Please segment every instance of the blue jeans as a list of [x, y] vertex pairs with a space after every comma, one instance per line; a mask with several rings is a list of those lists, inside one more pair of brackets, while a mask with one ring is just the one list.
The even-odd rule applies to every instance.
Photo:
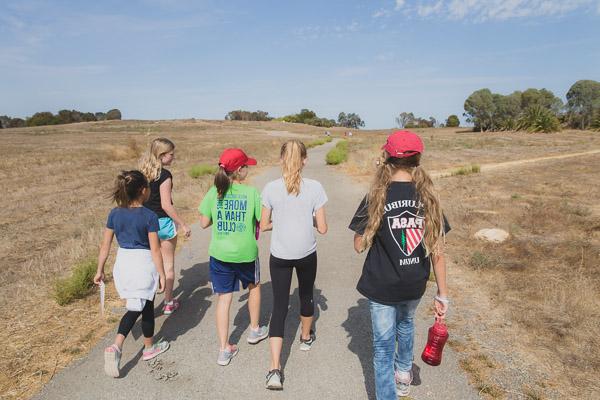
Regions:
[[414, 335], [414, 315], [420, 299], [408, 300], [395, 305], [384, 305], [370, 300], [370, 309], [372, 321], [375, 383], [377, 400], [397, 400], [394, 371], [407, 372], [412, 370]]

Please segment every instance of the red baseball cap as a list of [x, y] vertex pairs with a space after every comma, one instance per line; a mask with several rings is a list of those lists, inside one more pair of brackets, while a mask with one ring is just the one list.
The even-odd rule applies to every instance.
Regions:
[[219, 162], [219, 166], [222, 166], [226, 171], [230, 173], [235, 171], [239, 168], [246, 165], [257, 165], [257, 161], [253, 158], [249, 158], [241, 149], [237, 148], [228, 148], [223, 151], [220, 157]]
[[388, 136], [386, 143], [382, 148], [389, 153], [391, 157], [402, 158], [407, 157], [422, 153], [424, 149], [424, 145], [420, 137], [411, 131], [403, 130], [401, 131], [397, 131]]

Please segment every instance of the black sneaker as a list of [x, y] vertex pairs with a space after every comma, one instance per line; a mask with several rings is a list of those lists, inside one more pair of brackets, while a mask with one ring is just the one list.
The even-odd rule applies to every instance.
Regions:
[[266, 389], [273, 390], [283, 390], [283, 378], [282, 373], [279, 369], [275, 369], [269, 371], [266, 377]]
[[315, 334], [313, 330], [311, 330], [309, 339], [303, 339], [301, 335], [300, 338], [300, 350], [304, 351], [308, 351], [311, 350], [311, 347], [316, 339], [316, 338]]

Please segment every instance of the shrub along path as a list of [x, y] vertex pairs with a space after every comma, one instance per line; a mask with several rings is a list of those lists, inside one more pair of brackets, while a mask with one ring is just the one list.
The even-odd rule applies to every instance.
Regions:
[[[141, 334], [138, 323], [125, 345], [121, 367], [121, 379], [112, 379], [103, 374], [103, 349], [113, 340], [113, 333], [95, 347], [90, 354], [59, 373], [36, 398], [43, 399], [83, 398], [88, 399], [236, 399], [374, 399], [370, 317], [367, 302], [354, 288], [361, 272], [364, 255], [355, 255], [352, 246], [352, 233], [346, 227], [366, 189], [334, 169], [326, 166], [324, 160], [326, 152], [335, 146], [334, 142], [310, 150], [304, 176], [320, 180], [330, 197], [327, 207], [329, 233], [319, 238], [319, 263], [315, 291], [317, 341], [310, 352], [301, 352], [298, 347], [299, 331], [297, 285], [294, 277], [282, 359], [286, 378], [283, 394], [264, 389], [264, 379], [269, 363], [269, 350], [267, 340], [254, 346], [247, 344], [245, 338], [249, 322], [244, 293], [235, 294], [232, 309], [232, 342], [239, 342], [240, 351], [229, 366], [221, 367], [216, 364], [218, 348], [214, 323], [214, 300], [208, 280], [207, 249], [211, 234], [194, 224], [192, 238], [177, 255], [178, 280], [175, 293], [183, 303], [181, 309], [169, 317], [157, 316], [157, 337], [171, 342], [171, 349], [150, 363], [141, 361]], [[432, 284], [421, 303], [416, 321], [415, 379], [411, 397], [415, 399], [478, 399], [477, 391], [470, 387], [452, 349], [446, 347], [442, 366], [429, 367], [419, 359], [432, 318], [429, 310], [434, 289]], [[267, 324], [273, 306], [268, 264], [269, 233], [259, 238], [263, 288], [262, 324]], [[254, 178], [252, 183], [259, 188], [279, 176], [279, 168], [273, 168]]]

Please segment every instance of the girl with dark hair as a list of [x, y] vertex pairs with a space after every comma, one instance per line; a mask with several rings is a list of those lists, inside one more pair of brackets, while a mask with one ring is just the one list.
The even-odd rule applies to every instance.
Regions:
[[260, 289], [260, 267], [255, 232], [257, 222], [261, 216], [261, 206], [259, 192], [253, 187], [243, 184], [248, 174], [248, 166], [257, 164], [256, 160], [247, 156], [241, 149], [229, 148], [224, 151], [220, 157], [218, 170], [215, 175], [214, 184], [205, 196], [199, 208], [202, 228], [207, 228], [212, 225], [212, 236], [209, 248], [210, 263], [209, 261], [210, 277], [214, 293], [218, 295], [216, 315], [217, 332], [220, 345], [217, 363], [225, 367], [238, 352], [238, 346], [229, 343], [229, 313], [234, 291], [239, 291], [240, 280], [244, 289], [249, 288], [248, 306], [250, 318], [250, 329], [246, 341], [251, 344], [257, 344], [268, 336], [267, 326], [259, 326], [261, 294]]
[[388, 137], [370, 190], [361, 203], [349, 226], [354, 233], [354, 248], [359, 253], [369, 249], [356, 290], [369, 299], [372, 323], [376, 396], [378, 400], [396, 400], [397, 396], [408, 396], [412, 380], [412, 370], [414, 331], [414, 314], [426, 287], [432, 264], [438, 291], [434, 299], [435, 318], [443, 320], [448, 309], [445, 256], [443, 246], [445, 234], [451, 229], [443, 215], [439, 200], [430, 177], [419, 164], [424, 147], [420, 137], [409, 131], [398, 131]]
[[113, 377], [119, 377], [119, 365], [124, 341], [140, 315], [142, 316], [142, 328], [144, 347], [142, 356], [143, 360], [150, 360], [168, 349], [170, 345], [166, 342], [153, 343], [154, 327], [154, 293], [164, 291], [166, 281], [157, 230], [159, 230], [158, 219], [155, 213], [143, 206], [149, 195], [148, 181], [139, 170], [122, 171], [117, 177], [112, 196], [117, 205], [109, 214], [98, 259], [98, 269], [93, 281], [100, 286], [104, 279], [104, 267], [109, 254], [113, 238], [116, 235], [119, 246], [113, 270], [115, 286], [120, 297], [126, 300], [127, 311], [121, 319], [114, 344], [105, 349], [105, 362], [104, 369], [106, 374]]

